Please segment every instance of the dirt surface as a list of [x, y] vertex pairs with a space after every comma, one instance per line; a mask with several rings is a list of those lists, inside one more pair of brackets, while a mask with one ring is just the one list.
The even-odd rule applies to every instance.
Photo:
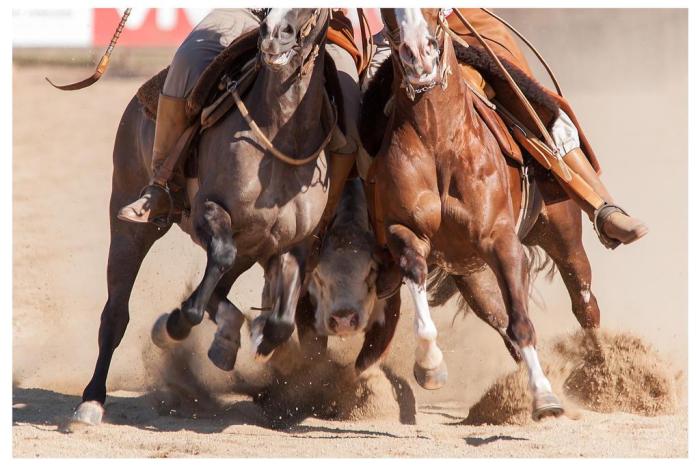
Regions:
[[[138, 62], [139, 70], [107, 75], [97, 86], [71, 94], [50, 89], [43, 76], [65, 83], [89, 73], [85, 68], [16, 65], [13, 70], [14, 297], [13, 308], [13, 455], [21, 457], [94, 456], [114, 457], [261, 456], [619, 457], [639, 456], [672, 457], [687, 456], [687, 236], [687, 50], [686, 19], [683, 11], [505, 11], [549, 59], [603, 163], [606, 182], [622, 205], [648, 223], [652, 232], [638, 244], [609, 252], [600, 247], [587, 223], [583, 234], [595, 274], [592, 288], [601, 307], [606, 347], [615, 356], [606, 367], [573, 363], [587, 355], [561, 279], [538, 283], [530, 311], [539, 336], [543, 365], [567, 405], [567, 416], [535, 424], [523, 415], [490, 420], [491, 425], [476, 425], [480, 407], [494, 405], [489, 393], [496, 393], [520, 410], [529, 403], [518, 386], [516, 370], [498, 335], [473, 316], [456, 316], [453, 302], [434, 312], [451, 377], [446, 388], [429, 393], [417, 387], [411, 374], [413, 346], [411, 306], [404, 306], [398, 334], [383, 370], [356, 384], [341, 376], [318, 374], [308, 380], [322, 384], [302, 392], [277, 391], [277, 402], [230, 392], [262, 380], [267, 388], [280, 381], [254, 364], [245, 338], [236, 375], [220, 373], [205, 357], [214, 326], [203, 322], [177, 357], [162, 353], [150, 343], [149, 330], [156, 317], [179, 303], [187, 287], [200, 278], [205, 254], [175, 228], [154, 246], [143, 265], [132, 295], [130, 325], [111, 365], [104, 425], [94, 428], [72, 426], [67, 422], [94, 367], [99, 316], [106, 297], [105, 270], [109, 240], [107, 210], [111, 180], [111, 149], [122, 110], [148, 74], [159, 71], [167, 62], [136, 60], [125, 54], [110, 66]], [[238, 281], [229, 297], [244, 310], [260, 304], [261, 272], [256, 267]], [[357, 338], [331, 342], [342, 374], [359, 344]], [[336, 392], [350, 399], [349, 407], [332, 403]], [[653, 22], [659, 30], [653, 39], [644, 25]], [[294, 401], [279, 411], [279, 396]], [[664, 112], [664, 118], [650, 118], [652, 112]], [[344, 420], [320, 419], [331, 414]]]

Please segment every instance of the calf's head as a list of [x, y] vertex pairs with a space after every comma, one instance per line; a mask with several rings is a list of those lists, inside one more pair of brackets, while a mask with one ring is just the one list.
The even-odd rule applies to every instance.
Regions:
[[337, 210], [336, 217], [326, 234], [317, 267], [313, 271], [308, 291], [315, 308], [315, 330], [322, 335], [330, 335], [345, 336], [360, 332], [366, 328], [377, 299], [376, 283], [378, 268], [378, 263], [374, 254], [376, 246], [374, 236], [370, 231], [363, 188], [360, 180], [352, 180], [347, 183]]

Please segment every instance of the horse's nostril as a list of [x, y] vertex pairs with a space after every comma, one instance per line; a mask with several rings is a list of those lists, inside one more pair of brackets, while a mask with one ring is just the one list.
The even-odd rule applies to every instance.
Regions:
[[335, 331], [337, 327], [338, 323], [335, 317], [333, 315], [329, 320], [328, 324], [330, 329], [330, 330]]
[[354, 314], [351, 320], [351, 327], [356, 329], [359, 323], [359, 318], [357, 314]]

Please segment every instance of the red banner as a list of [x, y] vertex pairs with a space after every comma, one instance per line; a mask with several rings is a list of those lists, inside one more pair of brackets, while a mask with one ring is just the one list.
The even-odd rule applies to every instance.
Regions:
[[[121, 36], [119, 42], [119, 46], [178, 46], [194, 27], [184, 9], [141, 9], [133, 11]], [[121, 18], [122, 10], [111, 8], [99, 8], [93, 10], [93, 46], [100, 46], [108, 45]]]

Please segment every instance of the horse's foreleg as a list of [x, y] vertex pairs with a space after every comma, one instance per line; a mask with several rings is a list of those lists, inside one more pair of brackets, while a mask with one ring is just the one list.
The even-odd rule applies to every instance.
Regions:
[[196, 231], [201, 242], [205, 245], [207, 253], [207, 262], [203, 278], [198, 286], [194, 291], [182, 304], [181, 309], [176, 309], [170, 313], [166, 326], [168, 335], [175, 340], [182, 340], [188, 336], [192, 327], [202, 321], [205, 309], [221, 279], [234, 265], [237, 253], [233, 240], [233, 234], [230, 217], [227, 211], [217, 203], [210, 201], [205, 201], [202, 206], [202, 214], [196, 218]]
[[396, 258], [414, 303], [414, 328], [417, 339], [417, 344], [415, 356], [414, 375], [418, 383], [425, 389], [440, 389], [447, 381], [447, 368], [445, 364], [443, 355], [437, 344], [437, 329], [431, 317], [428, 303], [426, 287], [428, 246], [416, 236], [414, 232], [402, 225], [395, 224], [388, 227], [388, 241], [392, 253]]
[[377, 302], [376, 306], [382, 309], [375, 309], [375, 312], [381, 312], [381, 316], [368, 324], [369, 330], [366, 331], [362, 348], [355, 362], [355, 370], [358, 375], [373, 365], [381, 361], [386, 353], [394, 335], [399, 320], [401, 301], [399, 291], [385, 300], [381, 300]]
[[209, 302], [207, 309], [211, 319], [216, 323], [217, 329], [208, 352], [209, 359], [219, 368], [226, 371], [233, 371], [240, 346], [240, 330], [245, 320], [244, 316], [240, 309], [228, 300], [227, 296], [233, 284], [238, 277], [252, 266], [254, 262], [249, 259], [238, 256], [231, 270], [224, 275], [215, 290]]
[[305, 273], [305, 261], [307, 256], [308, 246], [304, 244], [294, 248], [289, 252], [271, 259], [265, 274], [269, 277], [269, 295], [271, 308], [262, 326], [256, 325], [253, 339], [256, 350], [256, 358], [261, 361], [268, 359], [276, 348], [290, 338], [295, 328], [295, 315]]
[[535, 346], [536, 342], [535, 329], [527, 313], [528, 289], [527, 261], [524, 250], [511, 225], [505, 224], [501, 227], [495, 227], [491, 234], [485, 235], [481, 245], [484, 249], [485, 257], [498, 279], [509, 319], [507, 331], [508, 337], [517, 343], [523, 360], [527, 367], [530, 387], [533, 397], [533, 419], [538, 420], [545, 416], [552, 415], [557, 416], [563, 413], [562, 405], [552, 391], [551, 385], [541, 367]]
[[[107, 269], [108, 299], [102, 312], [98, 338], [99, 352], [94, 373], [82, 396], [82, 402], [77, 408], [73, 416], [74, 420], [95, 425], [101, 422], [106, 394], [106, 381], [110, 364], [114, 351], [121, 341], [129, 321], [129, 300], [135, 280], [143, 259], [155, 241], [161, 237], [167, 230], [160, 230], [149, 224], [131, 224], [116, 220], [116, 215], [112, 215], [112, 230]], [[112, 200], [113, 207], [122, 203]]]

